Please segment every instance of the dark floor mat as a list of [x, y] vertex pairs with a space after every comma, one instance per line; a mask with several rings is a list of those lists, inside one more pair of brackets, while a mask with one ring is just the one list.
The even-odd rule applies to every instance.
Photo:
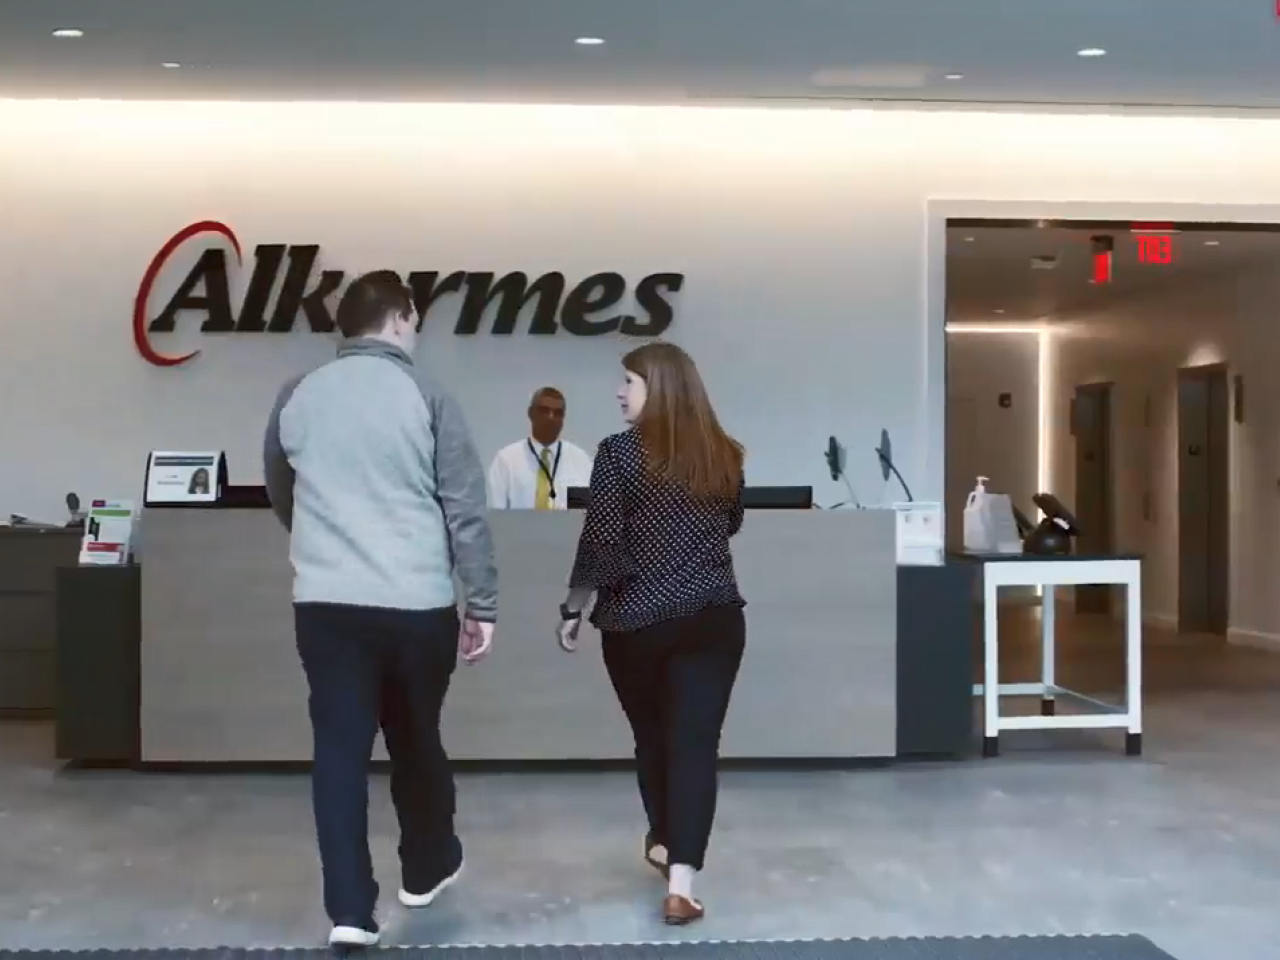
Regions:
[[[371, 960], [1175, 960], [1148, 940], [1138, 936], [1055, 936], [1047, 937], [906, 938], [871, 940], [758, 941], [689, 942], [566, 946], [441, 946], [376, 948], [363, 954]], [[0, 951], [0, 960], [48, 960], [90, 956], [95, 960], [312, 960], [326, 960], [333, 955], [329, 949], [263, 949], [219, 948], [194, 950]]]

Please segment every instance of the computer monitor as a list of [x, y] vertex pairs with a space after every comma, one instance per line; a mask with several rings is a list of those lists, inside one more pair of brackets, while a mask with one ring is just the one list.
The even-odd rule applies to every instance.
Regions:
[[265, 485], [228, 485], [222, 488], [222, 493], [218, 500], [218, 506], [225, 508], [266, 508], [271, 506]]
[[[807, 510], [813, 508], [813, 488], [809, 486], [746, 486], [743, 491], [742, 499], [745, 509], [796, 509]], [[586, 487], [570, 487], [567, 491], [567, 509], [586, 509], [590, 502], [590, 490]]]
[[813, 509], [813, 488], [809, 486], [748, 486], [744, 488], [742, 497], [744, 508], [753, 510], [796, 509], [804, 510]]

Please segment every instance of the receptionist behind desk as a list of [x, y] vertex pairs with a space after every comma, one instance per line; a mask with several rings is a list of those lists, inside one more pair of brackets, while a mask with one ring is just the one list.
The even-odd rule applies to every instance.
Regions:
[[534, 394], [528, 410], [531, 435], [501, 449], [491, 463], [488, 474], [489, 504], [494, 509], [566, 510], [568, 487], [586, 487], [590, 481], [593, 460], [583, 449], [561, 438], [566, 412], [564, 395], [554, 387], [543, 387]]

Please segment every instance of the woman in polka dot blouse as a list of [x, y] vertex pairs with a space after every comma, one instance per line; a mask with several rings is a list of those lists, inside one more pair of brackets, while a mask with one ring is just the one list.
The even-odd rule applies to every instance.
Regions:
[[742, 524], [743, 448], [721, 428], [694, 363], [684, 351], [670, 343], [650, 343], [623, 357], [624, 383], [617, 394], [629, 429], [606, 438], [599, 446], [590, 481], [590, 499], [561, 617], [558, 642], [567, 651], [575, 651], [582, 612], [595, 595], [590, 621], [602, 631], [605, 666], [634, 736], [640, 791], [649, 826], [644, 856], [668, 881], [662, 916], [668, 924], [685, 924], [701, 918], [705, 908], [692, 896], [693, 878], [702, 867], [716, 807], [718, 749], [723, 724], [745, 646], [744, 600], [738, 590], [729, 543]]

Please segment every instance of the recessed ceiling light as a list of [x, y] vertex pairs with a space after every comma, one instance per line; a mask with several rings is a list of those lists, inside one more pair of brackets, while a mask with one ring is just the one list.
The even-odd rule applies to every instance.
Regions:
[[596, 37], [579, 37], [574, 40], [576, 44], [584, 46], [596, 46], [603, 45], [606, 41], [602, 38]]
[[995, 315], [996, 314], [1001, 314], [1001, 315], [1005, 313], [1005, 309], [998, 309], [994, 310]]
[[966, 242], [970, 243], [975, 241], [975, 237], [972, 236], [968, 236], [964, 238], [965, 242]]
[[84, 30], [73, 28], [61, 28], [53, 31], [53, 36], [59, 38], [78, 38], [84, 36]]
[[161, 64], [162, 68], [167, 69], [176, 69], [180, 68], [180, 64], [176, 62], [165, 62]]
[[963, 79], [964, 75], [961, 73], [950, 73], [946, 74], [944, 78], [949, 81], [954, 81], [958, 80]]
[[810, 77], [810, 84], [817, 87], [830, 88], [925, 89], [935, 77], [935, 70], [927, 65], [886, 63], [851, 67], [830, 67], [819, 70]]
[[1077, 56], [1088, 58], [1092, 58], [1101, 57], [1106, 55], [1106, 50], [1101, 48], [1084, 48], [1077, 51]]
[[1219, 246], [1221, 241], [1211, 239], [1204, 242], [1206, 246]]

